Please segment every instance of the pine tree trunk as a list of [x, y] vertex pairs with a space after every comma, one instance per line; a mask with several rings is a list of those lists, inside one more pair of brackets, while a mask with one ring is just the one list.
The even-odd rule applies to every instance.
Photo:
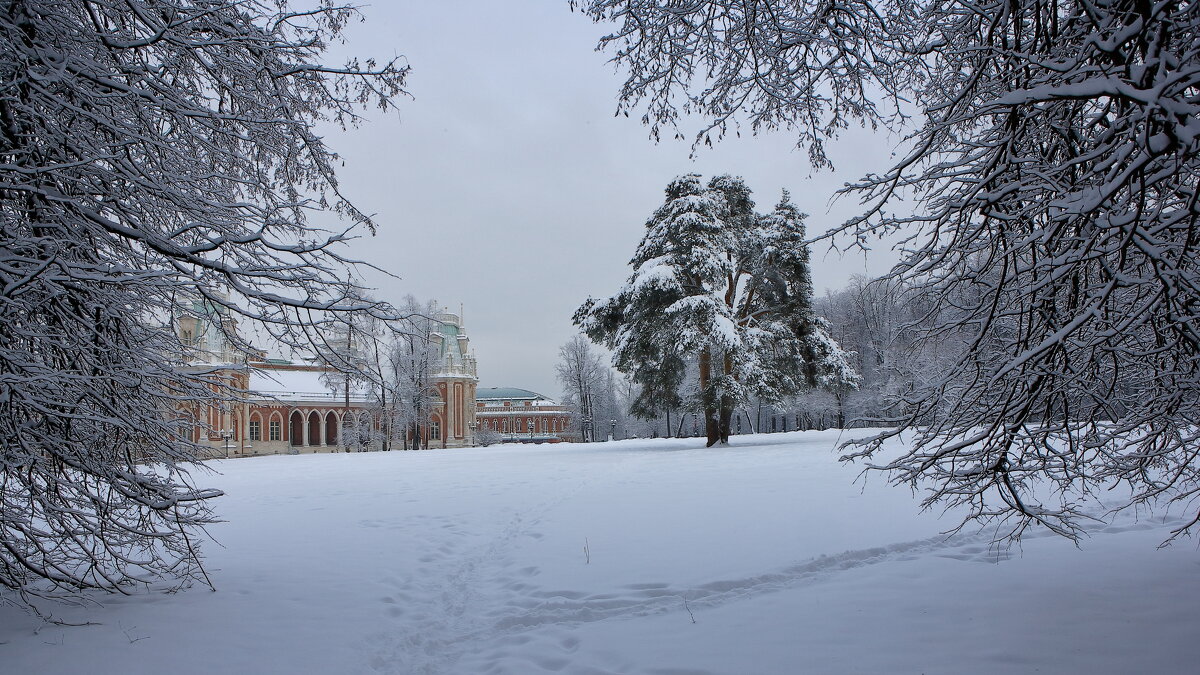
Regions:
[[[733, 413], [734, 403], [732, 398], [727, 392], [723, 392], [720, 398], [720, 406], [718, 424], [718, 430], [720, 443], [727, 445], [729, 441], [730, 430]], [[727, 383], [732, 376], [732, 358], [727, 352], [723, 360], [723, 374], [726, 378]]]
[[711, 352], [706, 348], [700, 351], [699, 362], [700, 393], [703, 403], [704, 418], [706, 439], [706, 447], [710, 447], [720, 440], [719, 424], [718, 424], [716, 403], [708, 390], [711, 380]]

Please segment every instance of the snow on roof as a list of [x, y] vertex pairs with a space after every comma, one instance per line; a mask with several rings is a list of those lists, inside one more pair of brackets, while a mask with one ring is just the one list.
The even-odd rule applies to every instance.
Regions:
[[[249, 389], [256, 394], [273, 399], [292, 401], [302, 400], [311, 401], [339, 401], [344, 399], [344, 391], [333, 391], [322, 379], [323, 372], [308, 370], [287, 370], [265, 369], [251, 371]], [[361, 384], [351, 384], [350, 398], [351, 402], [362, 402], [368, 399], [367, 389]]]
[[476, 400], [492, 399], [503, 400], [543, 400], [550, 401], [547, 397], [532, 391], [516, 388], [496, 387], [498, 388], [478, 388], [476, 392]]

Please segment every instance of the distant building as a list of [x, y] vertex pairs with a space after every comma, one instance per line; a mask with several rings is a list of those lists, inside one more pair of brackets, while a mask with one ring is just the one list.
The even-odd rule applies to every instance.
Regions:
[[476, 391], [476, 417], [480, 428], [487, 428], [499, 433], [505, 442], [560, 442], [568, 432], [570, 414], [566, 408], [545, 396], [528, 390], [513, 388], [481, 388]]
[[[407, 431], [391, 430], [374, 405], [369, 390], [361, 384], [347, 387], [336, 371], [320, 362], [297, 363], [281, 359], [265, 359], [265, 353], [231, 345], [226, 335], [236, 335], [236, 323], [225, 310], [198, 305], [192, 311], [181, 313], [176, 320], [176, 331], [189, 356], [190, 369], [213, 381], [215, 388], [224, 384], [241, 393], [234, 402], [183, 411], [194, 419], [190, 436], [193, 441], [212, 447], [218, 456], [242, 456], [328, 452], [363, 448], [375, 450], [403, 448], [409, 440], [398, 436]], [[476, 362], [460, 317], [449, 313], [437, 316], [439, 330], [431, 337], [439, 347], [440, 360], [432, 377], [438, 396], [423, 432], [429, 448], [450, 448], [474, 445]], [[224, 331], [212, 320], [215, 315], [225, 327]]]

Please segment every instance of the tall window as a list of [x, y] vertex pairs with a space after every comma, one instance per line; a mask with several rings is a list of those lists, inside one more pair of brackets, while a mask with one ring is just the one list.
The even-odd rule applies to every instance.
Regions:
[[440, 440], [440, 422], [435, 420], [430, 422], [430, 440]]
[[271, 419], [269, 423], [269, 440], [273, 441], [277, 441], [281, 440], [281, 421], [278, 419]]
[[256, 419], [249, 421], [248, 432], [250, 442], [261, 440], [261, 421]]

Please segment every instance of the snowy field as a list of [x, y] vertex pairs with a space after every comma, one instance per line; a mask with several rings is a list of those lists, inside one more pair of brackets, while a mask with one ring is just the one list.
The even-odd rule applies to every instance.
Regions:
[[1017, 548], [996, 551], [985, 532], [940, 536], [956, 519], [918, 511], [913, 495], [873, 477], [865, 486], [853, 483], [858, 469], [836, 463], [836, 432], [740, 436], [727, 449], [703, 449], [703, 439], [632, 441], [589, 445], [503, 446], [465, 450], [267, 457], [220, 462], [202, 483], [226, 490], [217, 508], [227, 521], [214, 527], [205, 553], [218, 592], [196, 587], [184, 593], [105, 597], [98, 608], [48, 607], [58, 620], [96, 622], [79, 628], [47, 625], [12, 607], [0, 607], [0, 671], [7, 673], [537, 673], [678, 675], [777, 673], [1178, 673], [1200, 670], [1200, 558], [1194, 538], [1157, 550], [1174, 520], [1159, 514], [1097, 526], [1080, 546], [1034, 532]]

